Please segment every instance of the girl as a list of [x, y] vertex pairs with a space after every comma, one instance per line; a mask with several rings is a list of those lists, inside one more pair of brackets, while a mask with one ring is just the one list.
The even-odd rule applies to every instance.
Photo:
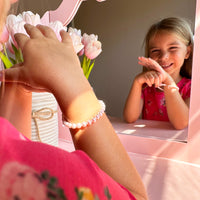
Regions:
[[124, 119], [130, 123], [136, 121], [142, 112], [142, 119], [165, 121], [170, 121], [175, 129], [182, 129], [187, 127], [189, 118], [189, 104], [190, 100], [191, 78], [192, 60], [193, 36], [190, 25], [184, 19], [171, 17], [172, 18], [166, 18], [151, 26], [145, 38], [145, 49], [146, 57], [139, 57], [139, 64], [145, 67], [144, 71], [136, 76], [134, 80], [129, 94], [124, 109]]

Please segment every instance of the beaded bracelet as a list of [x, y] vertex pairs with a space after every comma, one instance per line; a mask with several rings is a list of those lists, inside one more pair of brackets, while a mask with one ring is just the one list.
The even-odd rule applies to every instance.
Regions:
[[159, 87], [162, 86], [167, 86], [168, 88], [172, 88], [178, 90], [179, 90], [179, 87], [174, 85], [170, 85], [162, 84], [157, 88], [163, 91], [163, 89]]
[[74, 129], [79, 129], [84, 128], [91, 125], [97, 121], [103, 114], [105, 110], [106, 107], [103, 101], [101, 100], [99, 100], [100, 106], [101, 104], [101, 107], [100, 111], [97, 113], [98, 114], [91, 119], [86, 121], [84, 121], [80, 123], [75, 123], [67, 122], [64, 117], [64, 114], [62, 117], [63, 125], [69, 128]]

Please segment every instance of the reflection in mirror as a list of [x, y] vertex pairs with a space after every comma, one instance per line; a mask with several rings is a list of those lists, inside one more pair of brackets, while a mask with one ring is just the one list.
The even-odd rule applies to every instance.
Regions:
[[[127, 0], [123, 1], [116, 0], [118, 1], [107, 1], [99, 5], [94, 1], [88, 1], [87, 3], [83, 3], [74, 19], [75, 27], [80, 29], [84, 32], [97, 34], [102, 42], [103, 48], [103, 52], [96, 62], [89, 81], [90, 81], [98, 97], [105, 100], [107, 107], [107, 114], [118, 119], [123, 125], [122, 116], [124, 104], [134, 78], [143, 68], [137, 64], [137, 60], [138, 56], [144, 55], [144, 51], [142, 47], [145, 35], [150, 25], [162, 18], [174, 16], [186, 18], [192, 22], [192, 27], [194, 27], [195, 12], [196, 4], [196, 0], [176, 0], [172, 2], [155, 0], [149, 2], [142, 0], [138, 2]], [[151, 135], [142, 135], [145, 137], [156, 137], [164, 139], [167, 139], [168, 135], [165, 130], [167, 129], [169, 133], [173, 133], [170, 139], [180, 131], [174, 132], [170, 126], [162, 126], [162, 127], [158, 126], [153, 129], [155, 130], [147, 133]], [[146, 124], [144, 128], [140, 128], [141, 132], [135, 131], [132, 135], [139, 134], [148, 130], [148, 125]], [[183, 134], [179, 141], [187, 141], [187, 129], [185, 129]], [[95, 13], [95, 20], [93, 20], [93, 13]], [[130, 128], [131, 124], [125, 124]], [[167, 127], [163, 131], [163, 127]], [[143, 122], [139, 121], [137, 123], [141, 122], [142, 125]], [[134, 127], [135, 123], [131, 125]]]

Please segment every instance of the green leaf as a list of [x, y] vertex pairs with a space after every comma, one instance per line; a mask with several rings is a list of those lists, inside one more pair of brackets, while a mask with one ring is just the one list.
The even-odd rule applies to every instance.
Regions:
[[60, 188], [57, 188], [56, 190], [58, 195], [60, 198], [60, 199], [64, 200], [68, 200], [67, 199], [64, 193], [64, 190]]
[[86, 78], [89, 79], [89, 75], [90, 75], [92, 68], [93, 70], [94, 64], [94, 60], [93, 63], [89, 66], [89, 70], [88, 68], [86, 75]]
[[105, 186], [104, 193], [106, 196], [108, 200], [110, 200], [112, 197], [107, 186], [106, 188]]
[[43, 171], [41, 174], [42, 179], [44, 180], [48, 180], [50, 176], [49, 177], [49, 173], [46, 169], [46, 171]]
[[49, 181], [49, 185], [52, 187], [54, 187], [57, 183], [57, 178], [55, 177], [50, 177]]
[[87, 58], [86, 61], [87, 59], [87, 66], [90, 66], [91, 59]]
[[85, 73], [87, 67], [87, 65], [86, 67], [87, 63], [87, 57], [84, 55], [81, 65], [82, 68]]
[[12, 63], [13, 65], [16, 64], [16, 60], [11, 57], [9, 57], [9, 59]]
[[20, 63], [23, 62], [23, 57], [20, 47], [18, 50], [12, 42], [12, 47], [14, 51], [16, 60], [16, 63]]
[[0, 57], [3, 62], [6, 69], [7, 69], [13, 66], [12, 62], [10, 61], [8, 57], [6, 57], [1, 51], [0, 53]]
[[92, 69], [93, 69], [95, 60], [92, 61], [92, 63], [91, 63], [91, 59], [88, 58], [84, 55], [81, 65], [81, 66], [83, 70], [83, 72], [86, 78], [88, 79]]
[[84, 193], [79, 191], [77, 187], [75, 187], [75, 191], [77, 196], [77, 200], [82, 200], [83, 196]]

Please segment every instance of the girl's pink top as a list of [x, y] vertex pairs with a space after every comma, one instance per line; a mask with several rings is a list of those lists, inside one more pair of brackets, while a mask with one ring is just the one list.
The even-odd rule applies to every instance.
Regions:
[[111, 199], [124, 200], [135, 200], [135, 199], [128, 190], [116, 182], [99, 168], [83, 151], [79, 151], [69, 152], [43, 143], [30, 141], [17, 131], [7, 120], [0, 118], [0, 199], [4, 200], [9, 199], [20, 199], [43, 200], [51, 199], [60, 200], [68, 199], [72, 200], [81, 199], [76, 197], [82, 193], [92, 198], [84, 198], [87, 199], [93, 199], [92, 197], [98, 196], [100, 200], [108, 200], [111, 195]]
[[[142, 92], [142, 97], [144, 100], [144, 104], [142, 114], [142, 118], [148, 120], [168, 121], [169, 121], [167, 113], [166, 105], [165, 100], [164, 92], [154, 87], [145, 87]], [[178, 82], [177, 86], [179, 87], [179, 91], [183, 99], [184, 100], [190, 97], [191, 85], [191, 79], [186, 79], [188, 78], [183, 77], [180, 82]]]

